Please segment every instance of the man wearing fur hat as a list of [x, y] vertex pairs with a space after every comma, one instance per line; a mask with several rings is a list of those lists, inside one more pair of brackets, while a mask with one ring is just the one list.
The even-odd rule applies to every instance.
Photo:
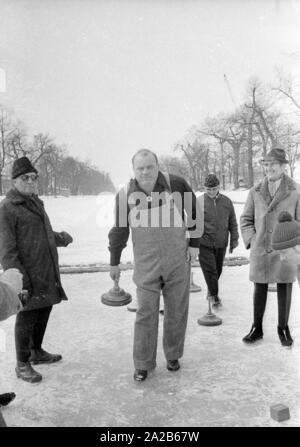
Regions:
[[218, 281], [222, 272], [223, 263], [228, 243], [230, 233], [230, 245], [229, 252], [231, 253], [238, 245], [238, 230], [235, 212], [232, 202], [228, 197], [220, 193], [220, 184], [219, 180], [215, 174], [209, 174], [206, 178], [204, 183], [205, 191], [202, 200], [204, 200], [204, 232], [200, 239], [200, 247], [199, 260], [208, 289], [208, 297], [211, 301], [213, 306], [217, 306], [221, 305], [221, 301], [219, 297], [219, 290]]
[[53, 231], [42, 201], [37, 197], [37, 188], [38, 172], [27, 157], [23, 157], [14, 161], [12, 169], [12, 179], [13, 187], [7, 194], [5, 199], [0, 203], [0, 261], [4, 270], [16, 268], [23, 274], [23, 298], [24, 308], [16, 315], [15, 334], [16, 354], [17, 358], [16, 373], [18, 377], [28, 382], [39, 382], [43, 377], [30, 364], [51, 363], [61, 360], [62, 356], [58, 354], [51, 354], [42, 349], [42, 343], [52, 306], [67, 298], [61, 284], [58, 262], [57, 246], [67, 246], [72, 240], [71, 236], [65, 232], [58, 233]]
[[243, 339], [246, 344], [255, 342], [263, 337], [263, 330], [262, 326], [267, 297], [268, 283], [277, 283], [278, 314], [278, 335], [282, 345], [291, 345], [293, 341], [289, 331], [288, 322], [291, 303], [292, 284], [296, 277], [296, 269], [287, 269], [281, 264], [279, 251], [274, 251], [271, 243], [275, 225], [281, 211], [288, 211], [295, 220], [300, 222], [300, 203], [299, 186], [284, 172], [288, 161], [284, 150], [280, 148], [272, 148], [262, 162], [267, 176], [250, 190], [240, 221], [242, 235], [246, 248], [250, 250], [250, 281], [254, 282], [254, 295], [253, 299], [254, 311], [253, 322], [251, 330]]

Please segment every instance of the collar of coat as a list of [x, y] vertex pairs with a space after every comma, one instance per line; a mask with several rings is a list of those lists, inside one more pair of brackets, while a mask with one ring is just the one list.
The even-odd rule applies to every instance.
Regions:
[[281, 182], [279, 186], [273, 199], [270, 195], [268, 185], [268, 178], [266, 177], [259, 183], [253, 188], [258, 192], [268, 205], [268, 210], [274, 209], [278, 203], [285, 199], [292, 191], [297, 189], [295, 182], [291, 178], [285, 174], [283, 174]]
[[[39, 211], [40, 206], [43, 210], [44, 208], [44, 204], [42, 200], [36, 195], [33, 195], [33, 197], [26, 196], [20, 193], [17, 189], [13, 188], [7, 192], [6, 197], [8, 199], [15, 205], [24, 205], [32, 211], [37, 214], [41, 215], [44, 213]], [[36, 202], [36, 206], [35, 207], [33, 203], [34, 201]]]

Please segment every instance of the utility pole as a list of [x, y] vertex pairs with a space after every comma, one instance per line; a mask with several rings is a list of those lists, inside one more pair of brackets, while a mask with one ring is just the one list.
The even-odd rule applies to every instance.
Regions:
[[224, 80], [229, 92], [230, 97], [233, 104], [235, 108], [237, 107], [235, 99], [231, 88], [227, 77], [225, 73], [224, 76]]

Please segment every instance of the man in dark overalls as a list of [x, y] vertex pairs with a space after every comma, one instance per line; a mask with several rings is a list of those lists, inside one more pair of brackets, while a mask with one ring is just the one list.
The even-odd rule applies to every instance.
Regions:
[[[190, 262], [198, 257], [199, 240], [196, 236], [201, 233], [201, 226], [184, 225], [185, 212], [189, 224], [196, 222], [196, 198], [192, 190], [183, 178], [173, 175], [163, 174], [159, 169], [157, 157], [154, 153], [146, 149], [142, 149], [135, 154], [132, 160], [135, 178], [131, 180], [128, 186], [116, 195], [116, 223], [109, 233], [109, 247], [111, 254], [111, 266], [110, 275], [113, 280], [119, 279], [120, 275], [119, 265], [122, 251], [126, 245], [131, 227], [134, 257], [134, 272], [133, 279], [137, 287], [137, 308], [135, 325], [133, 354], [135, 370], [134, 379], [138, 381], [145, 380], [149, 370], [155, 368], [158, 332], [160, 291], [162, 291], [164, 302], [163, 346], [168, 370], [175, 371], [181, 368], [178, 359], [182, 357], [187, 323], [189, 299], [190, 271]], [[187, 229], [192, 230], [187, 238]], [[155, 200], [159, 193], [159, 201]], [[175, 204], [173, 198], [176, 194]]]

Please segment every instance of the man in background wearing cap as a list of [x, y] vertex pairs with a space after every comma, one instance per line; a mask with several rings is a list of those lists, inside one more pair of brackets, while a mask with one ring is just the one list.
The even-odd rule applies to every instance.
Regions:
[[38, 172], [27, 157], [23, 157], [13, 162], [12, 173], [13, 188], [8, 191], [5, 199], [0, 203], [0, 261], [4, 270], [16, 268], [23, 274], [23, 298], [24, 308], [16, 315], [15, 332], [15, 337], [17, 361], [16, 370], [17, 377], [29, 382], [39, 382], [43, 377], [30, 364], [51, 363], [61, 360], [62, 356], [58, 354], [51, 354], [42, 349], [42, 343], [52, 306], [67, 298], [61, 284], [58, 262], [57, 246], [67, 246], [72, 240], [71, 236], [65, 232], [57, 233], [53, 231], [42, 201], [37, 197], [37, 188]]
[[293, 342], [288, 327], [288, 321], [291, 303], [292, 283], [297, 275], [293, 269], [282, 269], [279, 252], [273, 250], [271, 242], [275, 224], [281, 211], [288, 211], [296, 221], [300, 221], [300, 203], [299, 186], [284, 172], [288, 161], [284, 150], [280, 148], [272, 148], [263, 161], [266, 177], [250, 190], [240, 221], [242, 235], [246, 248], [250, 250], [250, 281], [254, 281], [254, 295], [253, 299], [254, 311], [253, 323], [250, 332], [242, 339], [246, 344], [255, 342], [263, 337], [263, 330], [262, 326], [267, 297], [268, 283], [277, 283], [278, 315], [278, 335], [282, 345], [288, 345]]
[[219, 180], [215, 174], [209, 174], [206, 178], [204, 184], [205, 189], [204, 196], [204, 231], [200, 241], [200, 247], [199, 260], [208, 289], [208, 297], [211, 301], [213, 306], [218, 306], [222, 303], [218, 295], [219, 291], [218, 281], [222, 272], [223, 263], [228, 243], [230, 233], [230, 246], [229, 251], [231, 254], [238, 245], [238, 229], [235, 212], [232, 202], [228, 197], [219, 192], [220, 187]]

